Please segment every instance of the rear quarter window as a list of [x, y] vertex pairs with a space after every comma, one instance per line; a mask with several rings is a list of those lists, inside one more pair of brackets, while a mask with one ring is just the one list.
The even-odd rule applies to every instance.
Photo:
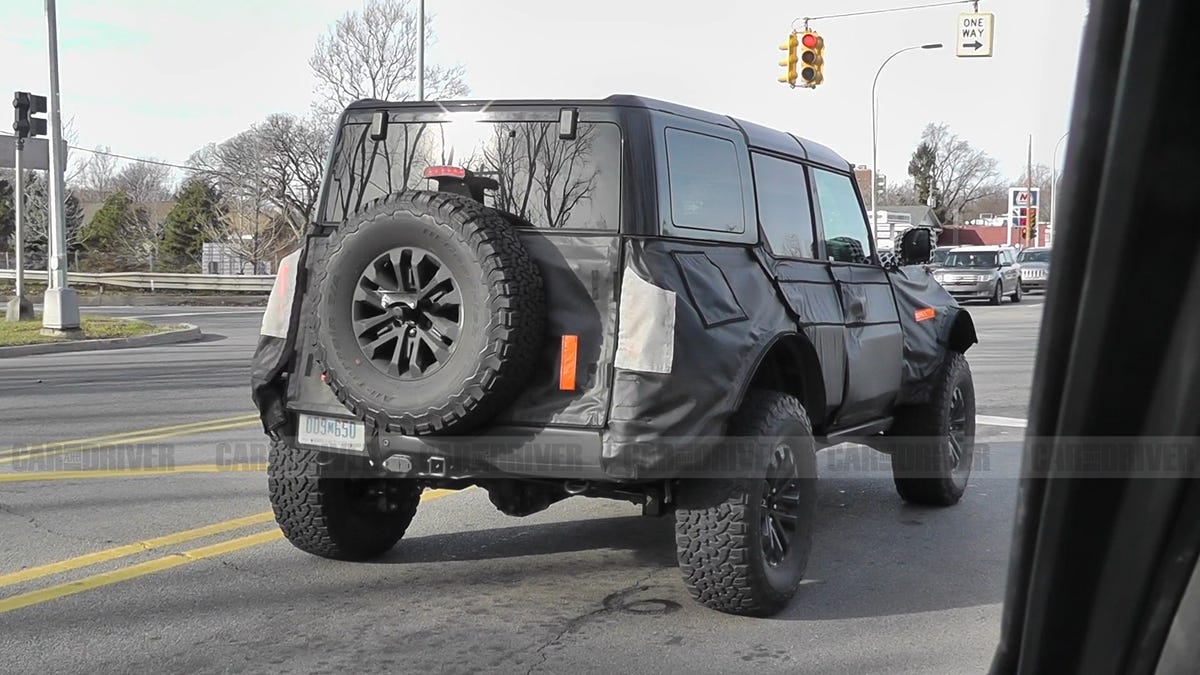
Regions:
[[744, 193], [737, 146], [730, 140], [668, 127], [665, 135], [672, 224], [676, 227], [730, 233], [744, 233], [746, 229]]

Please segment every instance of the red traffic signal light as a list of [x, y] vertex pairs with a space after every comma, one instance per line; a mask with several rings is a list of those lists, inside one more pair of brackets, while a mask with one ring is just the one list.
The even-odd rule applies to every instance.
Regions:
[[823, 62], [824, 40], [819, 34], [813, 31], [804, 31], [800, 39], [802, 49], [800, 53], [800, 60], [804, 65], [799, 74], [801, 82], [800, 86], [814, 88], [823, 81]]

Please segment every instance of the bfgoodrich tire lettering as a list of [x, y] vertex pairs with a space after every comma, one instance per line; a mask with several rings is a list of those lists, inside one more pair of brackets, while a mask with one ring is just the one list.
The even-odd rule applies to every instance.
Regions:
[[[790, 601], [802, 579], [810, 551], [816, 494], [816, 468], [811, 426], [803, 407], [795, 397], [774, 391], [752, 391], [731, 425], [730, 436], [753, 437], [756, 455], [740, 465], [755, 468], [749, 475], [731, 478], [695, 479], [680, 481], [675, 531], [678, 562], [687, 588], [698, 602], [718, 611], [762, 617], [776, 613]], [[773, 542], [781, 534], [786, 535], [783, 550], [777, 549]], [[773, 467], [790, 466], [774, 473]]]
[[[339, 229], [316, 284], [320, 290], [318, 344], [319, 361], [336, 396], [356, 415], [389, 430], [410, 434], [464, 432], [485, 422], [516, 397], [532, 370], [543, 339], [545, 312], [541, 275], [509, 224], [496, 212], [466, 198], [441, 193], [410, 192], [388, 196], [369, 205]], [[392, 250], [402, 249], [428, 252], [454, 280], [461, 310], [452, 351], [427, 376], [391, 376], [370, 360], [360, 343], [362, 320], [355, 324], [356, 290], [361, 289], [368, 267]]]

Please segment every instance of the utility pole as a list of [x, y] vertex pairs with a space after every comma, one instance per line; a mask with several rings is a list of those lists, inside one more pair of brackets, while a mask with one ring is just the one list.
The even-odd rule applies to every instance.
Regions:
[[416, 70], [417, 92], [416, 97], [418, 101], [425, 101], [424, 84], [424, 62], [425, 40], [425, 0], [418, 0], [418, 27], [416, 61]]
[[1030, 204], [1027, 208], [1025, 239], [1025, 246], [1035, 246], [1036, 242], [1033, 239], [1033, 234], [1036, 227], [1037, 212], [1038, 208], [1034, 204], [1034, 198], [1032, 188], [1032, 135], [1030, 134], [1028, 139], [1027, 160], [1027, 177], [1026, 186]]
[[63, 152], [55, 0], [44, 0], [47, 23], [50, 90], [48, 107], [50, 126], [49, 196], [50, 226], [48, 236], [48, 286], [44, 296], [43, 333], [73, 337], [82, 337], [77, 296], [68, 286], [64, 208], [65, 187], [64, 182], [65, 157]]
[[15, 140], [14, 173], [15, 173], [14, 186], [15, 248], [15, 297], [8, 302], [6, 310], [7, 321], [29, 320], [33, 318], [33, 304], [25, 295], [24, 286], [24, 267], [23, 200], [24, 192], [22, 158], [25, 139], [19, 134]]

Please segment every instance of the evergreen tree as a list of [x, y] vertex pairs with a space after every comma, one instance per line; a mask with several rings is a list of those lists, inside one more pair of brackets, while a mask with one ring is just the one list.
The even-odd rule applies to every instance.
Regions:
[[145, 213], [134, 204], [127, 193], [119, 191], [110, 195], [103, 203], [90, 222], [85, 225], [80, 234], [80, 239], [87, 252], [87, 266], [90, 271], [121, 271], [126, 265], [126, 246], [123, 240], [126, 232], [137, 224], [138, 219], [147, 217]]
[[176, 197], [175, 203], [166, 218], [161, 251], [161, 264], [164, 271], [199, 272], [203, 244], [206, 234], [213, 231], [219, 224], [218, 194], [212, 186], [203, 180], [193, 179], [184, 183]]

